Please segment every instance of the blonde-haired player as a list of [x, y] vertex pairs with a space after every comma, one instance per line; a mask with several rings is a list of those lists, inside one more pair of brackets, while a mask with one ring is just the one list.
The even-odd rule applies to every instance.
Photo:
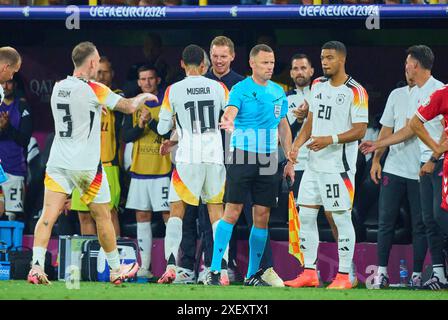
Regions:
[[100, 58], [99, 54], [94, 44], [90, 42], [82, 42], [75, 47], [72, 52], [72, 59], [75, 67], [73, 75], [55, 84], [51, 98], [51, 105], [55, 126], [55, 136], [51, 149], [46, 171], [43, 211], [34, 231], [34, 238], [32, 266], [28, 276], [28, 282], [35, 284], [50, 284], [44, 271], [45, 255], [51, 233], [52, 228], [61, 212], [68, 195], [72, 193], [75, 187], [79, 189], [82, 201], [87, 204], [92, 215], [96, 222], [99, 241], [106, 254], [107, 261], [111, 269], [110, 276], [110, 281], [115, 284], [119, 284], [126, 279], [134, 276], [138, 269], [138, 264], [120, 265], [119, 255], [116, 244], [116, 239], [109, 208], [110, 194], [107, 179], [100, 161], [101, 114], [103, 105], [110, 109], [127, 113], [133, 113], [139, 104], [146, 100], [156, 100], [156, 96], [149, 94], [142, 94], [130, 99], [126, 99], [112, 92], [107, 86], [91, 80], [97, 75]]

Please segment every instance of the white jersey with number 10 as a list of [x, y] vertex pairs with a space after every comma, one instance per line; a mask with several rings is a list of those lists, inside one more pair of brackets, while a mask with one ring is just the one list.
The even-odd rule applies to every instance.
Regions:
[[175, 83], [167, 88], [159, 116], [160, 121], [169, 121], [175, 115], [176, 128], [179, 138], [179, 145], [177, 151], [175, 161], [183, 163], [208, 163], [223, 164], [223, 152], [222, 139], [219, 127], [219, 116], [221, 111], [225, 108], [228, 97], [228, 91], [224, 84], [201, 76], [188, 76], [183, 80]]

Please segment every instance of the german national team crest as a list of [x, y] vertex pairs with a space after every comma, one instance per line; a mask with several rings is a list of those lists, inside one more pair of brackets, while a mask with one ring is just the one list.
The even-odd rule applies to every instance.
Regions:
[[279, 118], [281, 111], [281, 105], [276, 105], [278, 104], [274, 105], [274, 114], [276, 118]]
[[336, 99], [336, 102], [338, 105], [342, 105], [344, 103], [345, 99], [345, 95], [343, 94], [339, 94]]

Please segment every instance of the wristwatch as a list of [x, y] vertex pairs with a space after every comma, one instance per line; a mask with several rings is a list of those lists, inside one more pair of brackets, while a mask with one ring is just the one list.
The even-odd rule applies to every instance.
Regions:
[[433, 163], [437, 163], [438, 161], [438, 159], [433, 156], [431, 156], [429, 160]]

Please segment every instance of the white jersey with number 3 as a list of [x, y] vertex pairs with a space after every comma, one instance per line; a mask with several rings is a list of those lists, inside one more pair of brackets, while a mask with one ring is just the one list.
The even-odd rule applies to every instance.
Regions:
[[122, 97], [114, 93], [106, 86], [100, 83], [85, 80], [70, 76], [67, 78], [55, 84], [51, 98], [51, 105], [55, 128], [55, 137], [51, 149], [47, 166], [61, 168], [71, 170], [95, 170], [98, 166], [100, 162], [101, 134], [101, 116], [102, 110], [101, 105], [105, 105], [112, 110]]
[[[358, 83], [350, 77], [343, 85], [336, 87], [332, 86], [328, 78], [322, 77], [315, 80], [312, 87], [311, 95], [310, 110], [313, 114], [312, 131], [311, 136], [329, 136], [343, 133], [352, 129], [354, 123], [368, 123], [368, 96], [366, 90]], [[358, 149], [358, 141], [342, 144], [331, 144], [324, 148], [316, 152], [310, 151], [308, 166], [316, 172], [339, 173], [350, 171], [355, 172]]]
[[219, 116], [221, 111], [225, 108], [228, 97], [228, 91], [224, 84], [201, 76], [189, 76], [185, 79], [175, 83], [167, 88], [159, 116], [159, 121], [170, 121], [173, 116], [175, 116], [176, 128], [179, 138], [178, 148], [176, 154], [176, 162], [189, 163], [210, 163], [223, 164], [223, 152], [222, 139], [219, 127]]

